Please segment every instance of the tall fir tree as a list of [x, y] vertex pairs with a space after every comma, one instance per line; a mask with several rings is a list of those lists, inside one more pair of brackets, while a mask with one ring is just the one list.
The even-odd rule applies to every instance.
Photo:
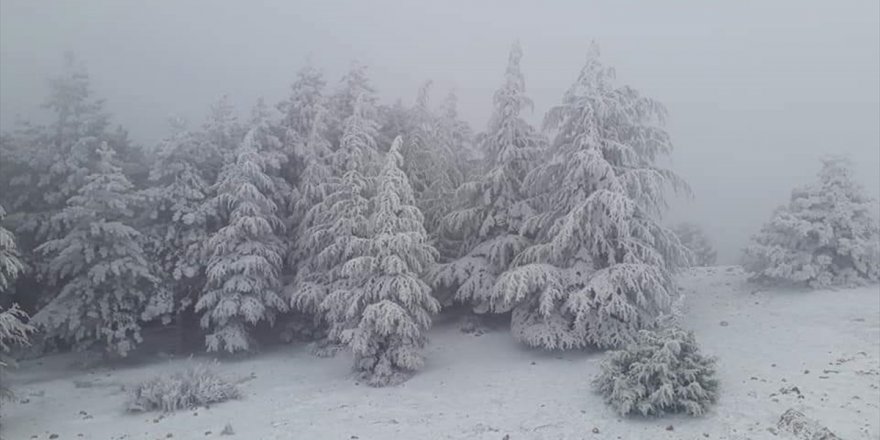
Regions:
[[453, 131], [456, 127], [447, 125], [452, 122], [437, 116], [429, 107], [429, 93], [432, 82], [428, 81], [420, 88], [414, 108], [409, 112], [410, 118], [406, 132], [401, 133], [407, 140], [402, 148], [403, 160], [403, 169], [409, 178], [414, 191], [417, 205], [426, 217], [426, 226], [429, 232], [436, 233], [441, 219], [452, 210], [455, 190], [464, 182], [464, 172], [456, 155], [464, 152], [455, 150], [456, 145]]
[[328, 138], [335, 149], [342, 145], [346, 121], [354, 114], [359, 100], [362, 104], [360, 112], [366, 112], [365, 116], [371, 119], [375, 119], [377, 108], [376, 90], [371, 84], [367, 75], [367, 66], [354, 60], [351, 65], [350, 70], [343, 76], [339, 89], [329, 98], [328, 131]]
[[235, 162], [236, 152], [244, 133], [244, 128], [239, 120], [234, 107], [227, 95], [223, 95], [210, 107], [208, 116], [203, 124], [200, 136], [201, 141], [206, 144], [205, 149], [218, 152], [218, 158], [211, 163], [210, 173], [212, 183], [216, 182], [224, 164]]
[[512, 269], [500, 277], [488, 296], [492, 309], [513, 310], [512, 329], [516, 338], [529, 345], [551, 349], [568, 349], [588, 346], [615, 347], [630, 341], [635, 332], [649, 325], [668, 308], [673, 292], [672, 272], [687, 260], [687, 253], [673, 233], [657, 223], [664, 208], [663, 191], [669, 186], [686, 189], [686, 185], [675, 174], [656, 165], [656, 158], [670, 152], [672, 145], [661, 125], [666, 113], [662, 105], [631, 88], [614, 84], [614, 70], [603, 66], [598, 59], [598, 47], [594, 45], [586, 63], [575, 82], [564, 95], [562, 104], [550, 110], [545, 125], [556, 134], [545, 160], [528, 175], [524, 182], [534, 213], [519, 225], [522, 234], [534, 238], [534, 244], [517, 256]]
[[209, 202], [220, 213], [224, 226], [210, 237], [207, 244], [209, 258], [207, 268], [207, 285], [204, 293], [196, 303], [195, 310], [202, 313], [201, 325], [210, 332], [205, 339], [208, 351], [225, 351], [231, 353], [251, 350], [255, 347], [250, 328], [262, 322], [273, 323], [277, 314], [287, 310], [287, 304], [282, 300], [280, 279], [285, 248], [280, 236], [284, 230], [284, 222], [278, 217], [277, 193], [285, 191], [279, 188], [279, 179], [272, 174], [284, 160], [278, 148], [278, 139], [272, 136], [270, 127], [263, 110], [258, 105], [252, 125], [236, 151], [235, 161], [225, 166], [215, 188], [216, 196]]
[[285, 133], [283, 140], [288, 144], [299, 150], [305, 147], [308, 137], [313, 129], [317, 116], [326, 110], [326, 104], [324, 94], [324, 89], [326, 82], [321, 71], [309, 64], [299, 71], [295, 80], [291, 86], [289, 97], [285, 100], [278, 104], [278, 109], [282, 114], [281, 125]]
[[530, 212], [523, 193], [523, 181], [533, 160], [543, 148], [545, 141], [521, 116], [521, 112], [532, 107], [531, 100], [525, 96], [525, 82], [520, 66], [523, 51], [517, 42], [511, 49], [504, 84], [494, 95], [494, 110], [487, 132], [481, 135], [480, 146], [486, 160], [486, 166], [478, 180], [465, 183], [458, 188], [459, 207], [443, 218], [440, 227], [444, 240], [457, 241], [462, 244], [462, 256], [439, 266], [432, 274], [432, 283], [437, 289], [452, 291], [443, 301], [448, 304], [453, 300], [473, 305], [478, 313], [488, 311], [487, 294], [495, 283], [497, 276], [507, 270], [516, 255], [528, 246], [529, 240], [518, 233], [521, 223]]
[[[362, 249], [358, 247], [367, 233], [366, 226], [369, 213], [369, 200], [372, 189], [371, 176], [376, 165], [378, 154], [376, 147], [377, 124], [370, 116], [370, 103], [358, 98], [354, 112], [346, 121], [340, 147], [331, 157], [332, 178], [324, 184], [326, 190], [321, 201], [309, 209], [301, 229], [300, 252], [296, 277], [289, 289], [291, 305], [293, 309], [326, 323], [321, 304], [340, 279], [342, 268], [348, 260], [361, 255]], [[330, 342], [338, 341], [338, 335], [330, 334]]]
[[428, 242], [427, 234], [423, 226], [423, 216], [416, 206], [412, 189], [405, 174], [400, 168], [402, 157], [400, 150], [402, 141], [397, 137], [388, 153], [377, 181], [377, 191], [372, 200], [372, 213], [369, 218], [364, 237], [346, 241], [344, 245], [352, 255], [340, 268], [339, 277], [332, 293], [323, 300], [322, 307], [327, 311], [333, 326], [333, 334], [352, 348], [355, 358], [355, 368], [370, 385], [379, 386], [398, 383], [406, 379], [410, 373], [420, 368], [423, 361], [419, 352], [426, 342], [425, 333], [431, 325], [431, 316], [439, 311], [439, 303], [431, 296], [429, 286], [419, 277], [435, 260], [437, 252]]
[[83, 65], [69, 52], [65, 57], [62, 72], [50, 80], [49, 96], [42, 106], [52, 114], [49, 125], [21, 124], [13, 134], [4, 137], [1, 151], [3, 159], [0, 163], [0, 181], [7, 191], [0, 191], [0, 201], [14, 212], [10, 223], [17, 235], [26, 259], [35, 265], [46, 263], [30, 252], [46, 240], [58, 238], [64, 230], [50, 220], [64, 208], [66, 201], [77, 192], [90, 172], [89, 165], [94, 160], [93, 153], [103, 141], [113, 145], [117, 152], [117, 161], [128, 176], [142, 180], [146, 161], [141, 150], [129, 142], [125, 131], [120, 128], [111, 131], [110, 117], [104, 108], [104, 101], [94, 97], [89, 76]]
[[177, 314], [179, 331], [186, 332], [184, 319], [189, 313], [205, 286], [206, 261], [204, 257], [208, 239], [218, 221], [215, 207], [207, 203], [211, 190], [212, 168], [221, 158], [213, 143], [204, 142], [197, 133], [189, 131], [181, 119], [171, 119], [172, 133], [160, 143], [155, 155], [155, 161], [150, 172], [151, 187], [144, 192], [147, 202], [150, 222], [148, 243], [145, 247], [158, 264], [164, 281], [173, 293], [173, 305], [169, 307]]
[[53, 221], [64, 227], [65, 233], [61, 238], [51, 240], [41, 245], [37, 250], [51, 258], [43, 272], [43, 280], [58, 289], [56, 294], [46, 306], [35, 315], [33, 321], [45, 330], [47, 336], [83, 348], [97, 343], [102, 345], [107, 354], [124, 356], [141, 341], [141, 321], [169, 312], [160, 308], [168, 302], [160, 300], [164, 295], [161, 281], [150, 271], [150, 264], [140, 242], [141, 234], [126, 223], [132, 218], [136, 194], [132, 192], [133, 186], [114, 162], [114, 151], [106, 142], [97, 149], [97, 159], [93, 172], [86, 177], [84, 186], [68, 200], [67, 207], [53, 217]]
[[746, 251], [744, 266], [754, 280], [770, 283], [804, 284], [816, 288], [834, 286], [851, 286], [879, 281], [880, 275], [880, 229], [877, 218], [873, 214], [876, 204], [853, 179], [851, 167], [847, 160], [840, 158], [829, 158], [824, 160], [817, 183], [793, 190], [788, 206], [778, 208], [772, 218], [753, 239]]

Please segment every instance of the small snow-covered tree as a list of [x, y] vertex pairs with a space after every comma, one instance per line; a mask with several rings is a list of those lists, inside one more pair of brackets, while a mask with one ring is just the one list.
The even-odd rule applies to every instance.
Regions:
[[636, 339], [624, 349], [610, 352], [601, 367], [601, 372], [594, 380], [595, 389], [622, 415], [661, 416], [668, 413], [684, 412], [693, 416], [699, 416], [706, 413], [711, 405], [717, 401], [719, 383], [715, 376], [715, 359], [701, 354], [693, 334], [675, 327], [670, 327], [661, 331], [641, 330]]
[[[321, 200], [309, 209], [300, 227], [296, 278], [288, 287], [292, 309], [326, 322], [321, 304], [340, 278], [343, 265], [351, 259], [362, 255], [363, 249], [358, 247], [366, 236], [372, 183], [369, 177], [373, 172], [378, 156], [376, 146], [377, 124], [369, 115], [369, 103], [359, 99], [354, 112], [346, 121], [341, 146], [330, 157], [329, 163], [333, 174], [320, 186]], [[331, 335], [329, 343], [338, 338]]]
[[511, 48], [504, 84], [494, 95], [494, 111], [487, 132], [481, 135], [480, 146], [486, 158], [485, 170], [477, 180], [463, 184], [458, 189], [459, 206], [441, 220], [440, 232], [445, 240], [461, 242], [462, 250], [458, 258], [438, 266], [430, 277], [435, 288], [452, 290], [452, 298], [444, 298], [444, 304], [453, 300], [473, 305], [478, 312], [486, 312], [486, 295], [495, 283], [496, 277], [508, 269], [515, 256], [529, 245], [529, 240], [518, 232], [522, 221], [530, 211], [525, 201], [522, 184], [531, 163], [546, 142], [519, 114], [532, 106], [531, 100], [525, 96], [524, 78], [520, 69], [521, 49], [518, 43]]
[[850, 165], [844, 159], [832, 158], [824, 161], [818, 183], [794, 190], [788, 205], [778, 209], [772, 218], [753, 239], [752, 243], [746, 250], [744, 266], [754, 280], [766, 282], [805, 284], [815, 288], [856, 285], [877, 281], [880, 276], [880, 235], [877, 218], [871, 214], [875, 203], [853, 179]]
[[512, 269], [503, 274], [495, 285], [484, 294], [492, 309], [513, 310], [512, 327], [515, 336], [528, 345], [552, 349], [568, 349], [588, 346], [609, 347], [624, 345], [638, 329], [652, 325], [654, 319], [670, 307], [673, 292], [672, 272], [687, 260], [687, 253], [673, 233], [657, 222], [664, 207], [663, 191], [667, 186], [686, 187], [675, 174], [656, 165], [654, 160], [672, 149], [669, 137], [660, 125], [665, 115], [662, 105], [627, 86], [620, 87], [613, 84], [614, 70], [603, 66], [598, 59], [598, 48], [594, 46], [576, 81], [564, 95], [562, 104], [550, 110], [545, 125], [556, 134], [546, 158], [524, 179], [533, 212], [520, 225], [520, 232], [536, 242], [517, 255]]
[[279, 236], [285, 227], [277, 214], [278, 208], [273, 198], [278, 190], [278, 180], [266, 173], [282, 161], [274, 142], [268, 145], [270, 128], [266, 120], [256, 119], [236, 151], [235, 161], [225, 166], [215, 187], [216, 197], [209, 202], [217, 209], [224, 221], [224, 226], [210, 237], [207, 244], [209, 258], [207, 266], [207, 285], [204, 293], [197, 302], [195, 308], [197, 312], [202, 312], [201, 325], [210, 331], [205, 341], [209, 351], [224, 351], [232, 353], [253, 349], [249, 327], [265, 321], [272, 324], [277, 313], [287, 309], [287, 305], [282, 299], [280, 278], [285, 247]]
[[370, 385], [381, 386], [398, 383], [406, 379], [410, 373], [420, 368], [423, 362], [419, 352], [427, 340], [424, 334], [431, 325], [431, 315], [439, 312], [439, 303], [431, 296], [429, 286], [419, 277], [436, 259], [436, 251], [428, 242], [421, 212], [416, 207], [412, 189], [405, 174], [400, 168], [402, 139], [397, 137], [386, 157], [386, 161], [377, 181], [377, 192], [372, 201], [373, 206], [365, 236], [347, 244], [357, 256], [348, 259], [341, 268], [340, 277], [331, 294], [321, 304], [328, 312], [333, 328], [332, 334], [352, 347], [355, 357], [355, 368]]
[[141, 341], [141, 320], [171, 311], [160, 309], [167, 302], [155, 300], [165, 295], [160, 280], [150, 271], [150, 264], [140, 243], [142, 235], [126, 223], [133, 215], [133, 204], [136, 200], [132, 185], [113, 162], [114, 150], [104, 142], [97, 150], [97, 162], [83, 187], [68, 200], [68, 206], [52, 219], [68, 231], [63, 237], [45, 242], [36, 250], [50, 257], [49, 263], [43, 274], [43, 280], [59, 289], [48, 305], [34, 315], [33, 322], [45, 330], [47, 337], [55, 338], [82, 348], [99, 342], [108, 354], [124, 356]]
[[713, 266], [716, 262], [717, 254], [705, 232], [697, 225], [692, 223], [684, 222], [677, 225], [673, 230], [681, 242], [692, 254], [692, 265], [697, 266]]

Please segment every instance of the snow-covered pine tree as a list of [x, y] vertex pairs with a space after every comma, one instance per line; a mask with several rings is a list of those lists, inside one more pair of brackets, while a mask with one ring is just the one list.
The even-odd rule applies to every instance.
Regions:
[[700, 226], [692, 223], [684, 222], [675, 226], [673, 230], [681, 242], [692, 253], [692, 264], [695, 266], [711, 266], [715, 264], [717, 256], [716, 250], [713, 247], [708, 237]]
[[7, 293], [14, 283], [15, 279], [25, 270], [12, 232], [5, 228], [3, 223], [6, 217], [6, 212], [3, 206], [0, 204], [0, 301], [2, 299], [3, 294]]
[[744, 266], [754, 280], [765, 282], [803, 284], [816, 288], [856, 285], [878, 281], [880, 274], [880, 234], [877, 220], [872, 214], [875, 202], [853, 178], [850, 164], [843, 158], [824, 159], [818, 183], [793, 190], [788, 206], [778, 208], [772, 218], [753, 239], [752, 243], [746, 250]]
[[375, 116], [377, 101], [374, 89], [367, 76], [367, 66], [357, 61], [353, 61], [349, 71], [343, 76], [339, 90], [330, 97], [328, 119], [328, 138], [335, 149], [341, 145], [347, 119], [354, 114], [357, 101], [363, 101], [361, 112], [367, 112], [366, 116], [372, 120]]
[[173, 295], [174, 306], [170, 308], [179, 316], [178, 323], [182, 332], [182, 315], [191, 309], [204, 287], [206, 266], [205, 249], [213, 225], [219, 222], [214, 207], [206, 203], [211, 190], [212, 167], [221, 159], [213, 143], [205, 142], [195, 133], [188, 131], [182, 119], [171, 119], [171, 135], [161, 142], [157, 149], [150, 175], [151, 187], [145, 191], [150, 213], [150, 238], [145, 247], [161, 268], [164, 280]]
[[306, 144], [308, 138], [314, 127], [316, 118], [327, 109], [323, 92], [326, 83], [320, 70], [309, 64], [297, 72], [297, 77], [291, 86], [290, 95], [286, 100], [278, 104], [277, 108], [283, 115], [280, 124], [284, 131], [283, 141], [296, 150], [298, 155], [303, 155], [302, 149]]
[[423, 226], [423, 216], [416, 206], [412, 189], [405, 174], [400, 168], [402, 140], [398, 137], [387, 154], [385, 162], [377, 181], [377, 191], [372, 201], [372, 210], [364, 237], [342, 243], [343, 253], [351, 255], [340, 268], [338, 279], [331, 294], [324, 299], [322, 306], [327, 311], [332, 324], [332, 334], [351, 347], [355, 357], [355, 368], [370, 385], [379, 386], [399, 383], [422, 366], [423, 360], [419, 352], [426, 342], [425, 333], [431, 325], [431, 316], [439, 311], [439, 303], [431, 296], [429, 286], [419, 277], [434, 262], [437, 252], [428, 242], [427, 234]]
[[51, 258], [43, 274], [43, 280], [58, 289], [51, 302], [34, 316], [33, 323], [45, 330], [47, 336], [83, 348], [96, 343], [101, 344], [107, 354], [124, 356], [141, 341], [141, 320], [164, 313], [171, 310], [148, 310], [151, 299], [164, 296], [161, 281], [150, 271], [150, 265], [140, 243], [141, 234], [126, 223], [133, 215], [132, 207], [137, 197], [132, 191], [132, 185], [114, 162], [114, 150], [105, 142], [97, 150], [94, 171], [86, 177], [84, 186], [68, 200], [68, 206], [52, 220], [65, 228], [66, 233], [63, 237], [45, 242], [37, 250]]
[[428, 81], [420, 88], [414, 108], [409, 112], [408, 130], [400, 135], [405, 137], [406, 141], [401, 152], [403, 156], [403, 168], [409, 179], [414, 192], [417, 205], [426, 218], [426, 227], [430, 233], [436, 232], [441, 218], [448, 214], [453, 208], [455, 190], [464, 182], [464, 171], [459, 167], [460, 161], [453, 148], [457, 146], [454, 131], [457, 127], [450, 126], [449, 115], [443, 115], [447, 119], [442, 120], [446, 125], [441, 124], [441, 119], [432, 112], [429, 106], [429, 93], [432, 82]]
[[[300, 229], [298, 260], [296, 278], [288, 288], [292, 309], [326, 322], [321, 304], [340, 279], [342, 268], [350, 259], [364, 255], [363, 240], [366, 236], [372, 183], [370, 177], [374, 172], [378, 156], [376, 147], [377, 123], [370, 118], [370, 103], [358, 98], [354, 112], [346, 121], [340, 147], [331, 157], [332, 177], [322, 184], [322, 200], [310, 208]], [[338, 336], [330, 334], [330, 342], [337, 342]]]
[[140, 150], [130, 144], [123, 130], [110, 131], [110, 115], [105, 111], [103, 100], [94, 98], [88, 73], [72, 54], [66, 54], [62, 73], [51, 79], [49, 96], [43, 105], [52, 115], [48, 126], [24, 123], [10, 136], [4, 136], [0, 164], [0, 201], [15, 214], [10, 221], [26, 259], [35, 266], [45, 264], [31, 251], [46, 240], [59, 238], [64, 229], [52, 223], [51, 218], [63, 209], [67, 200], [78, 192], [90, 171], [89, 166], [94, 152], [103, 141], [114, 145], [117, 152], [117, 161], [129, 176], [140, 175], [140, 169], [146, 163]]
[[599, 393], [622, 415], [638, 414], [644, 416], [661, 416], [667, 413], [684, 412], [693, 416], [699, 416], [707, 412], [710, 406], [717, 401], [719, 384], [715, 374], [715, 359], [702, 355], [693, 334], [673, 326], [659, 331], [641, 330], [634, 341], [621, 350], [611, 352], [602, 364], [602, 372], [594, 379], [594, 385]]
[[28, 336], [35, 330], [31, 325], [25, 322], [28, 317], [26, 313], [19, 308], [17, 304], [14, 304], [6, 310], [0, 305], [0, 401], [5, 400], [13, 400], [14, 394], [8, 385], [8, 381], [5, 379], [6, 369], [10, 367], [15, 367], [15, 360], [10, 353], [14, 346], [25, 346], [29, 344], [29, 340]]
[[687, 253], [673, 233], [660, 225], [658, 219], [664, 207], [663, 191], [668, 186], [686, 189], [686, 185], [675, 174], [656, 165], [654, 160], [672, 149], [668, 134], [660, 127], [666, 112], [662, 105], [627, 86], [619, 87], [613, 84], [614, 70], [603, 66], [598, 59], [598, 48], [594, 45], [586, 63], [575, 82], [565, 94], [562, 104], [550, 110], [545, 126], [556, 133], [546, 159], [527, 176], [523, 187], [528, 189], [534, 214], [521, 224], [520, 232], [535, 239], [535, 243], [517, 256], [513, 268], [502, 275], [486, 296], [492, 309], [513, 309], [512, 330], [516, 338], [528, 345], [550, 349], [569, 349], [587, 346], [614, 347], [627, 343], [636, 331], [651, 324], [656, 317], [668, 309], [673, 293], [672, 272], [687, 260]]
[[307, 214], [312, 207], [318, 204], [335, 188], [334, 171], [331, 165], [333, 153], [332, 146], [326, 137], [327, 129], [326, 120], [328, 111], [321, 109], [312, 120], [312, 125], [305, 138], [302, 154], [304, 165], [297, 187], [298, 197], [294, 204], [292, 211], [293, 224], [295, 225], [293, 241], [298, 242], [303, 241], [305, 237], [302, 233], [312, 225], [311, 219], [307, 218]]
[[210, 182], [216, 182], [223, 165], [235, 161], [236, 151], [241, 141], [244, 129], [239, 121], [234, 108], [227, 94], [222, 96], [210, 108], [208, 117], [202, 127], [202, 131], [199, 135], [202, 142], [208, 144], [203, 148], [218, 152], [218, 160], [212, 161], [210, 172], [211, 177]]
[[236, 151], [235, 161], [225, 165], [215, 189], [216, 195], [209, 203], [220, 213], [224, 226], [210, 237], [207, 244], [209, 258], [207, 268], [207, 283], [205, 291], [196, 303], [195, 310], [202, 313], [201, 326], [211, 332], [205, 339], [208, 351], [225, 351], [231, 353], [250, 350], [254, 347], [249, 328], [261, 322], [273, 323], [277, 313], [287, 309], [287, 304], [282, 300], [280, 279], [285, 248], [279, 234], [283, 233], [284, 225], [278, 214], [278, 208], [275, 201], [281, 179], [269, 175], [284, 160], [278, 148], [278, 140], [272, 136], [268, 121], [257, 113], [253, 123]]
[[[521, 222], [529, 212], [523, 192], [522, 183], [532, 161], [541, 150], [546, 141], [519, 114], [532, 107], [531, 100], [525, 96], [525, 86], [520, 67], [522, 51], [517, 42], [511, 49], [504, 84], [494, 95], [494, 111], [486, 133], [481, 135], [480, 146], [486, 161], [484, 172], [477, 180], [463, 184], [457, 189], [458, 207], [441, 220], [440, 232], [445, 240], [462, 242], [462, 256], [437, 267], [430, 276], [433, 286], [443, 291], [453, 291], [451, 297], [443, 298], [444, 306], [453, 301], [471, 304], [479, 312], [485, 312], [487, 296], [495, 282], [497, 276], [507, 270], [514, 257], [529, 244], [528, 239], [518, 233]], [[495, 311], [502, 312], [501, 308], [496, 306]]]
[[445, 145], [445, 149], [452, 152], [460, 181], [456, 182], [456, 188], [465, 182], [473, 178], [477, 168], [479, 158], [473, 142], [473, 132], [470, 126], [458, 117], [458, 98], [455, 91], [450, 91], [442, 103], [438, 120], [438, 134], [441, 144]]
[[8, 382], [4, 379], [6, 368], [15, 365], [14, 358], [10, 357], [10, 352], [14, 346], [28, 345], [28, 335], [35, 330], [26, 322], [28, 315], [13, 303], [9, 308], [4, 308], [4, 296], [17, 277], [23, 272], [24, 266], [20, 259], [13, 235], [10, 231], [4, 228], [2, 223], [6, 215], [4, 208], [0, 204], [0, 400], [7, 399], [12, 399], [14, 395], [7, 385]]

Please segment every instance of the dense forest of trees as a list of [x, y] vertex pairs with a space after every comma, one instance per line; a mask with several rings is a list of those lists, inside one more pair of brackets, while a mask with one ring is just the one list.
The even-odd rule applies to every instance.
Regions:
[[[673, 273], [692, 261], [690, 250], [660, 221], [667, 189], [689, 191], [682, 179], [657, 163], [673, 149], [663, 125], [666, 111], [661, 104], [616, 81], [613, 69], [602, 64], [595, 46], [561, 101], [547, 113], [542, 127], [533, 127], [524, 116], [532, 108], [521, 63], [524, 55], [518, 44], [511, 49], [486, 130], [477, 133], [458, 117], [454, 92], [433, 106], [430, 80], [419, 89], [413, 105], [380, 103], [364, 65], [355, 64], [335, 87], [312, 65], [295, 74], [289, 94], [272, 107], [260, 99], [244, 119], [225, 96], [212, 105], [204, 122], [194, 128], [175, 118], [158, 146], [135, 146], [92, 92], [88, 73], [70, 57], [63, 72], [51, 81], [45, 107], [53, 117], [44, 125], [23, 123], [0, 138], [0, 203], [6, 209], [0, 236], [0, 307], [23, 306], [43, 347], [100, 349], [108, 356], [125, 356], [142, 341], [144, 328], [171, 325], [212, 352], [231, 353], [255, 351], [264, 335], [288, 332], [312, 341], [320, 354], [346, 348], [353, 351], [356, 370], [372, 385], [397, 383], [419, 368], [432, 317], [444, 309], [470, 314], [509, 315], [512, 335], [527, 345], [549, 349], [622, 347], [669, 310], [674, 294]], [[17, 308], [4, 316], [9, 323], [23, 316]], [[863, 265], [861, 250], [851, 249], [851, 258]]]

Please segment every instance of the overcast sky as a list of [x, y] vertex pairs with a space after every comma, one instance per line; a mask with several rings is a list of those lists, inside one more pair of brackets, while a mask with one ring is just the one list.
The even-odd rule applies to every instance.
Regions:
[[0, 4], [0, 125], [7, 130], [18, 115], [35, 118], [46, 92], [46, 79], [61, 63], [63, 51], [72, 50], [88, 65], [95, 91], [107, 100], [108, 108], [138, 143], [151, 144], [163, 136], [168, 115], [177, 114], [199, 124], [209, 104], [227, 92], [242, 111], [248, 109], [259, 95], [274, 103], [283, 98], [295, 73], [309, 55], [326, 72], [333, 87], [353, 58], [367, 63], [382, 100], [411, 102], [420, 83], [429, 78], [435, 80], [435, 103], [451, 88], [458, 90], [462, 115], [478, 130], [483, 129], [491, 111], [491, 94], [500, 84], [510, 42], [518, 38], [524, 49], [523, 67], [529, 94], [537, 104], [531, 119], [537, 123], [575, 78], [591, 38], [600, 43], [604, 60], [617, 68], [618, 78], [666, 104], [670, 111], [669, 130], [677, 146], [671, 165], [695, 187], [696, 199], [676, 202], [670, 220], [689, 219], [702, 225], [718, 245], [722, 262], [735, 262], [740, 250], [777, 204], [785, 202], [792, 187], [813, 179], [823, 153], [842, 153], [854, 160], [858, 177], [874, 196], [880, 192], [880, 2], [872, 0], [810, 2], [800, 1], [529, 1], [252, 1], [49, 1], [3, 0]]

